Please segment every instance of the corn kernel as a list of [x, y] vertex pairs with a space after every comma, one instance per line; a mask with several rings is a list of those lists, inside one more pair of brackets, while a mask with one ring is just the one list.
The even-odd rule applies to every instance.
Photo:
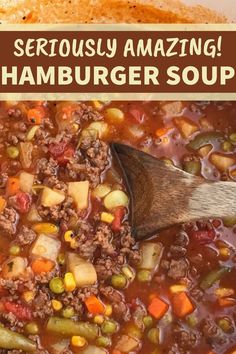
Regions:
[[114, 217], [111, 213], [103, 212], [101, 214], [101, 221], [106, 222], [104, 223], [109, 223], [109, 224], [113, 222], [114, 218]]
[[101, 109], [103, 106], [101, 102], [97, 100], [93, 100], [93, 104], [96, 109]]
[[70, 242], [70, 247], [74, 249], [76, 249], [78, 246], [78, 241], [76, 239], [72, 239]]
[[76, 123], [74, 123], [73, 126], [73, 132], [76, 133], [79, 129], [79, 125]]
[[69, 230], [65, 232], [64, 236], [64, 240], [67, 242], [71, 242], [73, 239], [74, 234], [72, 230]]
[[57, 234], [59, 230], [57, 226], [51, 223], [36, 223], [32, 228], [36, 233], [41, 234], [49, 234], [53, 235]]
[[93, 320], [94, 322], [95, 323], [99, 325], [101, 325], [104, 321], [104, 317], [101, 315], [96, 315]]
[[22, 295], [22, 297], [24, 300], [25, 301], [28, 303], [32, 301], [34, 298], [34, 292], [32, 291], [25, 291]]
[[171, 293], [175, 294], [177, 293], [186, 291], [187, 288], [186, 285], [181, 285], [175, 284], [177, 285], [170, 286], [170, 289]]
[[53, 299], [52, 302], [52, 306], [55, 311], [58, 311], [62, 309], [62, 303], [60, 301]]
[[76, 288], [76, 284], [73, 274], [71, 272], [67, 272], [64, 277], [64, 282], [65, 290], [71, 292]]
[[107, 304], [105, 308], [105, 310], [104, 315], [109, 317], [110, 316], [112, 315], [113, 310], [111, 305]]
[[84, 347], [87, 343], [86, 339], [84, 337], [78, 336], [72, 336], [71, 340], [71, 344], [76, 347]]
[[229, 258], [230, 256], [230, 249], [226, 247], [223, 247], [219, 249], [219, 252], [221, 256], [225, 258]]

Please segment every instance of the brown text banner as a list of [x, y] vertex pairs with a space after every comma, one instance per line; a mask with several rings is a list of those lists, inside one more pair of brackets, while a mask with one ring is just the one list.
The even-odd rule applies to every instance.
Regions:
[[0, 59], [0, 99], [134, 99], [236, 99], [236, 52], [233, 47], [236, 42], [236, 25], [227, 25], [73, 25], [57, 25], [43, 26], [39, 25], [19, 26], [9, 25], [1, 26], [0, 31], [1, 54]]

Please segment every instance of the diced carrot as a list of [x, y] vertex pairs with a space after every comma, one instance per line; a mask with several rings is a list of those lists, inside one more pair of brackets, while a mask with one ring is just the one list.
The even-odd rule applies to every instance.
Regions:
[[219, 297], [218, 302], [221, 307], [228, 307], [235, 306], [236, 304], [236, 300], [233, 298], [220, 298]]
[[115, 349], [112, 351], [112, 354], [122, 354], [119, 350]]
[[91, 296], [85, 300], [85, 304], [88, 310], [91, 314], [103, 314], [105, 310], [105, 306], [104, 305], [96, 296], [93, 295]]
[[6, 205], [6, 201], [1, 195], [0, 197], [0, 213], [3, 212], [4, 208], [5, 210]]
[[160, 138], [161, 137], [167, 134], [171, 129], [172, 128], [164, 127], [162, 128], [160, 128], [156, 130], [156, 136]]
[[173, 310], [176, 316], [180, 318], [182, 318], [191, 313], [194, 311], [194, 307], [191, 301], [188, 296], [185, 292], [180, 292], [173, 296], [172, 301], [173, 306]]
[[12, 196], [16, 194], [20, 191], [20, 185], [19, 178], [15, 177], [9, 177], [7, 181], [6, 188], [6, 193], [8, 196]]
[[33, 124], [40, 125], [42, 121], [43, 117], [44, 119], [45, 113], [44, 108], [42, 106], [38, 106], [38, 107], [31, 109], [28, 111], [27, 116], [28, 121]]
[[35, 274], [38, 274], [45, 273], [49, 272], [54, 268], [55, 264], [53, 261], [39, 258], [32, 261], [31, 266], [32, 269]]
[[150, 305], [148, 306], [148, 310], [151, 315], [157, 319], [161, 319], [167, 311], [169, 307], [169, 305], [165, 302], [159, 298], [157, 297], [156, 297], [152, 299]]

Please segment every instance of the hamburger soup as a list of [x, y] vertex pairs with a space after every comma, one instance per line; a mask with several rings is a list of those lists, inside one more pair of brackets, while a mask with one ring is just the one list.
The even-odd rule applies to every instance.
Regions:
[[0, 172], [0, 343], [1, 353], [49, 353], [118, 354], [131, 353], [154, 354], [231, 354], [235, 353], [236, 289], [236, 218], [205, 220], [173, 227], [160, 233], [151, 239], [138, 243], [132, 238], [129, 220], [129, 198], [120, 172], [112, 158], [108, 142], [117, 141], [129, 144], [179, 167], [189, 173], [214, 181], [236, 179], [236, 103], [228, 102], [86, 102], [2, 102], [0, 106]]

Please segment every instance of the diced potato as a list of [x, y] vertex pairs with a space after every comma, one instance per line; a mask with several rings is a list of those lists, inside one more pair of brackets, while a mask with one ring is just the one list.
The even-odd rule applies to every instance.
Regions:
[[108, 132], [108, 124], [105, 122], [100, 121], [96, 122], [93, 122], [89, 125], [87, 129], [96, 130], [97, 132], [97, 134], [100, 139], [104, 137]]
[[20, 173], [19, 178], [19, 182], [21, 191], [25, 192], [26, 193], [30, 193], [32, 191], [32, 187], [34, 182], [34, 175], [31, 174], [23, 171], [23, 172]]
[[161, 108], [167, 116], [174, 116], [178, 115], [183, 111], [184, 107], [183, 103], [180, 101], [175, 101], [173, 102], [169, 102], [162, 105]]
[[41, 205], [43, 205], [45, 207], [51, 207], [62, 203], [65, 199], [65, 194], [62, 192], [58, 190], [53, 189], [46, 187], [44, 187], [41, 196]]
[[107, 184], [100, 184], [93, 190], [92, 194], [93, 196], [99, 198], [104, 198], [110, 191], [111, 193], [111, 187]]
[[58, 255], [60, 250], [61, 244], [61, 242], [57, 239], [53, 237], [42, 234], [40, 235], [39, 235], [33, 246], [31, 250], [31, 254], [34, 256], [38, 257], [42, 257], [53, 261], [56, 261]]
[[67, 258], [68, 264], [67, 262], [68, 271], [72, 273], [74, 276], [76, 283], [77, 287], [82, 287], [92, 285], [96, 283], [97, 281], [97, 274], [95, 269], [92, 263], [86, 260], [74, 253], [68, 253]]
[[108, 108], [105, 112], [105, 117], [110, 123], [115, 124], [119, 124], [123, 122], [125, 117], [124, 112], [117, 108]]
[[118, 341], [116, 345], [116, 349], [124, 353], [127, 353], [132, 352], [137, 350], [140, 344], [140, 341], [136, 338], [126, 335], [122, 335], [120, 339]]
[[142, 259], [140, 265], [139, 263], [139, 268], [144, 269], [152, 270], [158, 268], [161, 258], [163, 250], [163, 246], [160, 242], [156, 243], [152, 242], [147, 242], [142, 244], [140, 250], [141, 248]]
[[30, 209], [27, 215], [27, 220], [31, 222], [38, 222], [42, 221], [42, 219], [39, 214], [37, 210], [37, 208], [35, 204], [32, 204]]
[[31, 166], [32, 160], [33, 144], [30, 142], [22, 142], [19, 144], [20, 150], [20, 158], [22, 166], [27, 169], [28, 168]]
[[55, 343], [51, 346], [52, 352], [54, 354], [60, 354], [65, 353], [69, 346], [70, 342], [70, 340], [68, 339], [63, 339]]
[[107, 351], [104, 349], [93, 345], [89, 345], [81, 352], [79, 353], [84, 354], [107, 354]]
[[211, 122], [210, 122], [208, 118], [204, 117], [200, 118], [199, 122], [202, 128], [209, 130], [213, 130], [214, 128], [214, 127]]
[[143, 137], [145, 133], [144, 129], [138, 125], [133, 125], [128, 128], [128, 129], [133, 138], [139, 139]]
[[184, 138], [189, 138], [191, 135], [199, 130], [198, 125], [194, 122], [187, 118], [176, 118], [175, 117], [174, 122], [181, 134]]
[[6, 261], [3, 266], [2, 271], [3, 277], [9, 279], [13, 279], [17, 278], [22, 275], [23, 275], [26, 269], [27, 265], [27, 261], [25, 258], [19, 257], [15, 257]]
[[236, 160], [235, 156], [231, 155], [225, 155], [218, 153], [212, 153], [210, 157], [210, 160], [213, 165], [219, 170], [223, 172], [224, 171], [228, 170], [229, 168], [235, 164]]
[[106, 196], [104, 199], [104, 207], [105, 205], [106, 209], [111, 210], [115, 208], [120, 206], [127, 207], [129, 202], [129, 199], [127, 195], [121, 190], [115, 190], [106, 195]]
[[68, 187], [68, 195], [72, 197], [78, 209], [85, 209], [88, 207], [89, 195], [89, 181], [82, 181], [78, 182], [69, 182]]
[[212, 149], [212, 147], [209, 143], [208, 145], [206, 145], [200, 148], [198, 151], [199, 156], [202, 157], [202, 158], [207, 156]]

